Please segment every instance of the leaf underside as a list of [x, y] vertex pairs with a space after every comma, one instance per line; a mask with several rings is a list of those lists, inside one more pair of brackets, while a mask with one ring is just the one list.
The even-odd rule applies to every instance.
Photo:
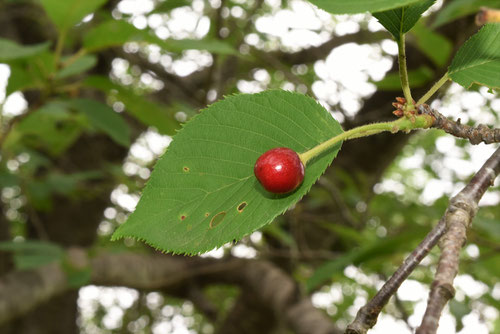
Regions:
[[136, 209], [125, 224], [121, 225], [113, 235], [114, 240], [124, 237], [134, 237], [166, 252], [193, 254], [202, 253], [241, 238], [267, 224], [295, 203], [305, 194], [333, 160], [340, 148], [339, 144], [308, 164], [303, 184], [292, 193], [284, 195], [271, 194], [263, 189], [253, 174], [254, 163], [261, 154], [274, 147], [288, 147], [301, 153], [342, 132], [341, 127], [322, 106], [312, 99], [300, 94], [283, 91], [268, 91], [252, 95], [244, 94], [231, 96], [208, 107], [184, 126], [175, 137], [164, 156], [158, 161]]

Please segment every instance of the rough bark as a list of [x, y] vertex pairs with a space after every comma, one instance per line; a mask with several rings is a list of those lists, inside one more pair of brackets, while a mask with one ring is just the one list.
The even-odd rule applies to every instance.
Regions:
[[[200, 287], [214, 282], [239, 285], [244, 291], [244, 295], [250, 293], [256, 298], [248, 303], [262, 311], [271, 310], [273, 314], [269, 319], [276, 317], [285, 323], [293, 332], [301, 334], [330, 334], [339, 333], [328, 317], [314, 307], [307, 297], [302, 296], [295, 281], [280, 269], [268, 262], [233, 258], [219, 260], [207, 258], [192, 258], [159, 254], [145, 255], [124, 253], [118, 254], [102, 254], [90, 259], [86, 258], [84, 249], [72, 249], [68, 253], [68, 261], [75, 267], [90, 267], [92, 274], [90, 284], [105, 286], [125, 286], [142, 290], [167, 289], [172, 288], [181, 289], [183, 285], [196, 281]], [[22, 315], [23, 322], [26, 318], [25, 313], [36, 308], [52, 298], [66, 294], [69, 288], [65, 271], [61, 265], [55, 263], [27, 271], [14, 271], [0, 279], [0, 323], [4, 323]], [[238, 328], [238, 323], [227, 323], [228, 328]], [[57, 333], [58, 329], [52, 329]]]

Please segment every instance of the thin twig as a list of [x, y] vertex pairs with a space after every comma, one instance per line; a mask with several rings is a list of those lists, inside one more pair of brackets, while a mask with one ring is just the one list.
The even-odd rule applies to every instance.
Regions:
[[421, 261], [437, 243], [443, 235], [445, 231], [445, 222], [443, 218], [439, 222], [409, 256], [405, 260], [401, 266], [396, 271], [369, 302], [359, 310], [354, 321], [346, 329], [346, 334], [364, 334], [376, 324], [378, 316], [382, 309], [387, 303], [392, 295], [396, 292], [399, 287], [413, 271]]
[[483, 142], [487, 144], [500, 142], [500, 129], [490, 128], [484, 124], [480, 124], [476, 127], [472, 127], [461, 123], [459, 118], [456, 122], [447, 118], [436, 110], [431, 108], [426, 104], [421, 104], [419, 107], [419, 112], [428, 114], [434, 117], [435, 121], [432, 127], [434, 128], [441, 129], [450, 134], [461, 138], [468, 139], [471, 143], [475, 145]]
[[400, 298], [399, 298], [397, 294], [395, 294], [394, 297], [395, 297], [394, 302], [395, 300], [395, 305], [398, 310], [401, 314], [401, 317], [410, 331], [413, 332], [414, 330], [413, 325], [412, 327], [409, 321], [409, 316], [407, 311], [405, 310], [404, 305]]
[[447, 71], [429, 90], [430, 91], [427, 92], [417, 101], [416, 105], [419, 105], [424, 103], [438, 90], [449, 80], [448, 73]]
[[458, 272], [460, 250], [465, 243], [467, 230], [470, 226], [473, 218], [477, 212], [479, 200], [485, 192], [493, 183], [496, 177], [500, 172], [500, 148], [498, 148], [475, 175], [466, 187], [458, 194], [451, 199], [450, 204], [445, 214], [447, 230], [440, 245], [442, 252], [434, 280], [432, 284], [426, 311], [423, 318], [421, 325], [416, 332], [418, 334], [431, 334], [436, 333], [442, 311], [447, 302], [454, 296], [455, 290], [453, 286], [454, 279]]
[[331, 198], [336, 205], [343, 219], [351, 226], [359, 227], [359, 224], [357, 220], [353, 215], [342, 197], [342, 195], [336, 185], [326, 177], [321, 177], [318, 182], [318, 185], [322, 187], [329, 192]]
[[346, 329], [346, 334], [364, 334], [376, 324], [378, 315], [386, 304], [402, 283], [412, 272], [420, 262], [431, 250], [445, 233], [447, 228], [448, 215], [457, 207], [463, 206], [463, 200], [467, 199], [477, 207], [477, 204], [488, 187], [493, 184], [493, 181], [500, 171], [500, 147], [483, 166], [464, 189], [456, 196], [451, 199], [449, 207], [445, 214], [434, 228], [417, 247], [405, 260], [403, 263], [370, 301], [359, 310], [354, 321]]

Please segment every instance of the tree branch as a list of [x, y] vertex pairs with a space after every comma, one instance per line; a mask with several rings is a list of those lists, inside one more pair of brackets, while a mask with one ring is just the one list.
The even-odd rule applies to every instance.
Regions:
[[459, 118], [456, 122], [447, 118], [437, 111], [426, 104], [422, 104], [418, 106], [420, 112], [429, 114], [435, 118], [435, 123], [431, 126], [434, 128], [441, 129], [454, 136], [467, 139], [474, 145], [478, 144], [482, 142], [488, 144], [500, 142], [500, 129], [490, 128], [484, 124], [480, 124], [476, 127], [472, 127], [461, 123]]
[[403, 263], [368, 303], [359, 310], [354, 321], [346, 329], [346, 334], [364, 334], [376, 324], [378, 316], [391, 297], [417, 266], [430, 251], [438, 242], [445, 232], [446, 226], [443, 218], [439, 222], [409, 256], [405, 259]]
[[455, 291], [453, 285], [454, 279], [458, 272], [460, 250], [465, 243], [467, 230], [470, 226], [478, 208], [478, 202], [489, 186], [492, 185], [496, 177], [500, 172], [500, 148], [498, 148], [482, 167], [465, 188], [458, 194], [451, 199], [450, 204], [445, 215], [446, 219], [447, 231], [443, 238], [441, 245], [442, 251], [434, 281], [431, 286], [427, 308], [420, 327], [416, 331], [417, 334], [429, 334], [436, 333], [440, 317], [443, 309], [446, 304], [454, 295]]
[[[447, 273], [447, 282], [449, 282], [450, 274], [452, 274], [451, 283], [443, 285], [433, 282], [433, 289], [431, 292], [435, 290], [445, 291], [446, 288], [452, 287], [452, 282], [458, 267], [458, 251], [465, 240], [465, 233], [460, 230], [446, 231], [451, 227], [450, 222], [453, 216], [453, 220], [463, 217], [462, 213], [467, 210], [470, 223], [477, 209], [477, 204], [489, 186], [492, 185], [495, 178], [500, 171], [500, 147], [495, 152], [460, 193], [450, 200], [450, 204], [445, 214], [434, 228], [417, 247], [405, 260], [403, 263], [370, 301], [359, 310], [354, 321], [347, 327], [346, 334], [364, 334], [376, 324], [378, 316], [391, 297], [422, 260], [438, 242], [443, 235], [445, 235], [443, 249], [452, 247], [446, 243], [447, 238], [453, 240], [452, 245], [458, 246], [458, 249], [453, 249], [453, 253], [456, 258], [452, 264], [453, 270], [449, 269], [451, 260], [448, 257], [445, 261], [448, 266], [443, 268]], [[447, 289], [446, 296], [448, 296], [438, 313], [437, 320], [445, 303], [454, 295], [449, 293], [450, 289]], [[435, 294], [442, 296], [439, 292], [435, 292]], [[429, 332], [421, 332], [421, 334], [426, 334]], [[460, 219], [460, 223], [466, 222]], [[436, 284], [441, 287], [434, 287]], [[447, 237], [448, 233], [453, 233]], [[436, 275], [436, 281], [439, 279]]]
[[[238, 285], [254, 294], [261, 303], [271, 309], [277, 317], [281, 318], [292, 331], [301, 334], [333, 334], [340, 333], [327, 316], [313, 306], [310, 300], [301, 296], [297, 285], [293, 279], [272, 264], [264, 261], [233, 258], [226, 259], [192, 258], [157, 254], [149, 255], [128, 253], [99, 255], [92, 259], [87, 258], [83, 249], [73, 249], [67, 253], [71, 265], [79, 268], [87, 266], [92, 270], [90, 284], [106, 286], [125, 286], [138, 289], [175, 289], [194, 280], [201, 286], [215, 283], [213, 282]], [[22, 315], [43, 302], [70, 289], [63, 267], [59, 264], [54, 263], [28, 271], [14, 271], [0, 279], [0, 324]]]

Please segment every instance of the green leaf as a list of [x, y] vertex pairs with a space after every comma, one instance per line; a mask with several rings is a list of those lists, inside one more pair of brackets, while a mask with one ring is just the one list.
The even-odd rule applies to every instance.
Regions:
[[308, 0], [312, 3], [322, 9], [333, 14], [349, 14], [369, 12], [377, 12], [396, 8], [405, 6], [420, 1], [418, 0]]
[[86, 55], [79, 58], [73, 63], [68, 66], [61, 69], [56, 75], [56, 79], [61, 79], [82, 73], [94, 67], [97, 63], [97, 57], [94, 55]]
[[[423, 86], [434, 78], [433, 71], [425, 65], [415, 70], [408, 71], [408, 75], [411, 88], [417, 88]], [[393, 91], [401, 91], [401, 86], [400, 77], [398, 72], [396, 72], [387, 74], [381, 81], [374, 82], [378, 89], [382, 90]]]
[[65, 1], [57, 0], [39, 0], [50, 18], [61, 32], [78, 23], [87, 15], [92, 13], [104, 4], [107, 0], [63, 0]]
[[64, 251], [61, 247], [54, 243], [32, 240], [30, 240], [21, 242], [7, 241], [0, 242], [0, 251], [14, 252], [14, 263], [17, 269], [23, 270], [36, 268], [56, 261], [61, 261], [65, 255]]
[[91, 52], [105, 48], [122, 45], [128, 42], [148, 42], [155, 38], [145, 31], [137, 29], [136, 27], [129, 23], [122, 20], [115, 20], [111, 19], [91, 29], [84, 37], [83, 42], [83, 47], [87, 50]]
[[402, 34], [407, 33], [416, 23], [427, 9], [434, 4], [435, 0], [424, 0], [405, 7], [393, 9], [386, 11], [374, 13], [373, 14], [379, 21], [394, 37], [396, 41], [400, 40]]
[[193, 49], [198, 50], [204, 50], [213, 53], [224, 55], [236, 55], [240, 54], [234, 49], [234, 47], [227, 43], [216, 39], [210, 38], [206, 38], [201, 40], [187, 39], [182, 39], [178, 40], [170, 39], [164, 41], [160, 45], [166, 50], [173, 52], [181, 52], [185, 50]]
[[41, 53], [47, 50], [51, 43], [47, 42], [31, 45], [20, 45], [10, 40], [6, 39], [0, 38], [0, 62], [8, 62], [13, 60], [27, 58]]
[[8, 80], [8, 84], [6, 88], [6, 94], [7, 96], [11, 94], [16, 91], [21, 91], [26, 89], [35, 88], [40, 88], [44, 86], [33, 73], [22, 66], [16, 65], [10, 65], [10, 75]]
[[65, 271], [67, 276], [67, 282], [69, 287], [72, 288], [78, 288], [88, 284], [91, 282], [92, 274], [92, 269], [90, 268], [85, 268], [81, 270], [69, 269], [71, 270], [66, 269]]
[[26, 193], [31, 204], [39, 211], [50, 211], [53, 207], [53, 195], [57, 194], [69, 197], [75, 194], [80, 184], [89, 180], [102, 178], [103, 176], [101, 171], [90, 171], [68, 174], [63, 174], [56, 172], [51, 173], [44, 177], [31, 180], [26, 187]]
[[473, 230], [478, 232], [487, 237], [493, 240], [500, 242], [500, 225], [496, 219], [489, 219], [481, 216], [474, 219]]
[[114, 96], [118, 100], [124, 103], [126, 107], [125, 111], [146, 125], [153, 126], [161, 133], [171, 135], [175, 133], [179, 126], [179, 122], [174, 119], [174, 115], [168, 112], [167, 107], [150, 101], [130, 90], [122, 86], [112, 83], [108, 78], [100, 76], [91, 76], [86, 79], [84, 83], [86, 86], [96, 88], [104, 92], [108, 95]]
[[448, 72], [451, 79], [468, 89], [474, 84], [483, 85], [493, 89], [500, 89], [500, 22], [493, 24], [486, 24], [460, 48], [453, 59]]
[[18, 186], [20, 182], [19, 177], [17, 174], [13, 174], [12, 172], [5, 168], [0, 167], [0, 188], [2, 189], [7, 187]]
[[4, 144], [4, 148], [11, 149], [20, 141], [32, 147], [41, 148], [56, 156], [65, 151], [79, 136], [82, 130], [82, 121], [68, 112], [64, 106], [56, 103], [49, 103], [22, 119], [9, 133]]
[[446, 38], [442, 35], [435, 32], [429, 29], [422, 24], [416, 24], [414, 28], [411, 33], [415, 38], [416, 45], [418, 49], [428, 57], [435, 64], [440, 67], [444, 66], [449, 61], [453, 48], [453, 44]]
[[158, 45], [164, 50], [172, 52], [180, 52], [190, 49], [205, 50], [213, 53], [238, 55], [238, 52], [231, 45], [225, 42], [213, 39], [206, 38], [201, 40], [186, 39], [176, 40], [172, 39], [162, 40], [149, 30], [141, 30], [129, 23], [121, 20], [108, 20], [87, 33], [84, 39], [83, 45], [85, 49], [91, 52], [105, 48], [122, 45], [128, 42], [144, 42]]
[[364, 245], [358, 248], [354, 248], [341, 257], [332, 261], [327, 262], [318, 268], [306, 283], [308, 290], [312, 290], [330, 279], [334, 275], [342, 272], [347, 265], [358, 265], [368, 260], [373, 259], [380, 261], [382, 257], [391, 256], [400, 251], [405, 251], [411, 249], [413, 245], [413, 241], [419, 241], [425, 234], [427, 230], [421, 227], [416, 227], [411, 230], [396, 236], [386, 237]]
[[32, 55], [28, 58], [12, 60], [13, 61], [8, 62], [10, 69], [10, 74], [6, 91], [7, 95], [8, 95], [17, 90], [36, 89], [41, 89], [47, 85], [47, 81], [55, 71], [54, 60], [54, 56], [52, 52], [45, 50]]
[[237, 240], [269, 223], [305, 195], [335, 157], [340, 148], [340, 143], [308, 164], [303, 184], [292, 193], [284, 195], [271, 194], [263, 189], [253, 174], [254, 163], [261, 154], [274, 147], [288, 147], [298, 152], [303, 152], [342, 132], [340, 125], [327, 111], [312, 99], [300, 94], [283, 91], [268, 91], [252, 95], [244, 94], [231, 96], [210, 106], [186, 124], [174, 138], [166, 153], [157, 163], [135, 211], [129, 218], [113, 235], [113, 240], [125, 237], [134, 237], [166, 252], [195, 254], [207, 251], [231, 241]]
[[186, 0], [166, 0], [157, 5], [155, 9], [151, 12], [154, 13], [165, 13], [170, 11], [173, 9], [180, 7], [187, 6], [191, 6], [190, 2]]
[[100, 130], [107, 134], [116, 142], [126, 147], [130, 146], [130, 130], [127, 124], [120, 115], [108, 106], [97, 101], [89, 99], [72, 99], [65, 103], [68, 107], [73, 108], [85, 114], [93, 125]]
[[477, 13], [481, 7], [499, 8], [499, 0], [455, 0], [453, 1], [447, 1], [444, 7], [438, 12], [434, 21], [431, 28], [436, 28], [444, 24], [448, 23], [457, 19], [464, 16], [472, 14]]

